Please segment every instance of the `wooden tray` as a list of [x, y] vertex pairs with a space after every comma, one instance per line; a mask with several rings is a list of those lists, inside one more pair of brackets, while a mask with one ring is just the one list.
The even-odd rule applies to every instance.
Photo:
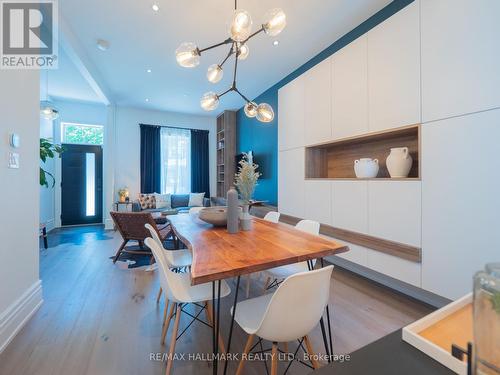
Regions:
[[472, 292], [458, 300], [403, 328], [402, 335], [402, 339], [434, 359], [458, 374], [462, 375], [466, 375], [467, 370], [466, 355], [463, 362], [451, 355], [451, 345], [454, 344], [466, 349], [468, 341], [473, 343]]

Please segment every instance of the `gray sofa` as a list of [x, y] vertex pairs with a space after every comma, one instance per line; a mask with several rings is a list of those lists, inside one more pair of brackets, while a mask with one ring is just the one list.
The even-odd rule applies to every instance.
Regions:
[[[184, 212], [189, 211], [190, 207], [189, 206], [189, 194], [171, 194], [171, 209], [175, 209], [179, 212]], [[132, 212], [152, 212], [150, 213], [158, 212], [162, 212], [168, 210], [167, 208], [162, 208], [146, 209], [142, 210], [140, 204], [138, 200], [135, 200], [132, 205]], [[204, 198], [204, 207], [210, 207], [210, 198]]]

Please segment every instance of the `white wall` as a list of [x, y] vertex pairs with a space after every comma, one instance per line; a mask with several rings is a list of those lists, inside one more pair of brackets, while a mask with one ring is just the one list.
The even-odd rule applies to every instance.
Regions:
[[[42, 302], [41, 287], [39, 279], [39, 257], [38, 234], [39, 208], [39, 136], [40, 132], [39, 107], [39, 71], [0, 70], [0, 133], [0, 194], [3, 198], [0, 213], [0, 336], [0, 352]], [[8, 142], [8, 135], [14, 131], [20, 136], [21, 146], [16, 150], [20, 155], [20, 169], [7, 169], [7, 155], [11, 149]]]
[[131, 199], [135, 199], [140, 193], [140, 123], [156, 125], [191, 128], [198, 129], [209, 130], [210, 186], [211, 195], [215, 195], [216, 179], [215, 163], [216, 141], [216, 119], [212, 117], [199, 116], [159, 111], [147, 110], [125, 107], [116, 107], [115, 128], [115, 151], [114, 155], [115, 171], [115, 192], [120, 188], [125, 186], [129, 188]]

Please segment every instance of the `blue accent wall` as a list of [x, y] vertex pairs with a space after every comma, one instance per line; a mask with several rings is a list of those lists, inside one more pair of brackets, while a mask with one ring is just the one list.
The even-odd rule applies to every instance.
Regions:
[[278, 175], [278, 89], [285, 85], [364, 34], [415, 0], [395, 0], [351, 31], [340, 38], [331, 45], [287, 76], [254, 99], [257, 104], [264, 102], [269, 103], [275, 111], [275, 119], [270, 123], [264, 124], [253, 118], [248, 118], [241, 108], [237, 113], [237, 153], [253, 151], [255, 156], [255, 162], [260, 165], [260, 169], [263, 174], [256, 189], [254, 199], [265, 200], [272, 205], [277, 205]]

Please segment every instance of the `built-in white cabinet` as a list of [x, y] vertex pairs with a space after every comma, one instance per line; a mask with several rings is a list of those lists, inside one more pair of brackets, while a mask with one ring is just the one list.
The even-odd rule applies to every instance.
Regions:
[[422, 126], [422, 236], [423, 257], [422, 262], [422, 284], [423, 288], [442, 296], [455, 299], [471, 291], [473, 274], [489, 262], [500, 262], [500, 164], [498, 140], [500, 139], [500, 109], [431, 123]]
[[305, 214], [304, 218], [327, 224], [331, 222], [331, 210], [332, 206], [331, 201], [331, 182], [327, 180], [305, 180]]
[[364, 247], [347, 242], [343, 241], [338, 241], [343, 243], [349, 247], [349, 251], [338, 255], [337, 256], [344, 259], [359, 265], [367, 267], [367, 249]]
[[305, 217], [305, 191], [304, 168], [304, 155], [305, 151], [303, 147], [279, 152], [278, 157], [279, 178], [278, 179], [278, 208], [281, 213], [301, 218]]
[[369, 127], [370, 131], [375, 131], [412, 124], [420, 123], [420, 35], [419, 0], [416, 0], [382, 23], [367, 33], [368, 41], [368, 99]]
[[421, 0], [422, 60], [422, 114], [424, 122], [500, 107], [500, 50], [498, 46], [500, 31], [500, 1], [496, 0], [471, 1], [467, 0]]
[[306, 72], [304, 75], [305, 97], [304, 102], [304, 130], [306, 145], [318, 143], [330, 140], [332, 135], [331, 126], [331, 88], [332, 84], [331, 75], [331, 59], [327, 58]]
[[368, 181], [368, 220], [369, 234], [373, 236], [409, 245], [420, 247], [421, 243], [421, 181]]
[[368, 234], [368, 181], [345, 180], [331, 181], [332, 197], [332, 218], [331, 225], [335, 227], [361, 233]]
[[421, 287], [421, 264], [407, 260], [374, 250], [369, 249], [365, 249], [366, 253], [366, 267], [391, 277], [415, 286]]
[[332, 120], [333, 126], [332, 131], [333, 139], [339, 139], [354, 136], [368, 132], [368, 71], [367, 48], [367, 37], [365, 34], [333, 55], [332, 60]]
[[285, 150], [305, 146], [304, 133], [304, 120], [305, 80], [305, 76], [302, 75], [297, 78], [286, 85], [279, 89], [278, 96], [278, 117], [279, 121], [278, 132], [278, 150]]

